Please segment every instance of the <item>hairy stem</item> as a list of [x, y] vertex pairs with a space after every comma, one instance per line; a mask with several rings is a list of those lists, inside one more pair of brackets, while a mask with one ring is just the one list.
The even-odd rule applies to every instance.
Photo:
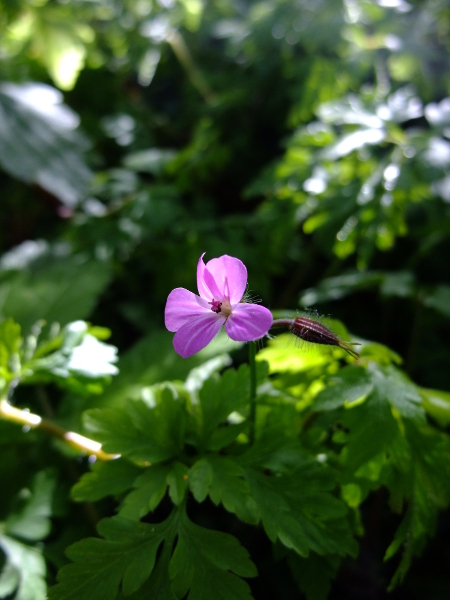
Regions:
[[250, 403], [249, 426], [249, 441], [252, 446], [255, 440], [255, 433], [256, 411], [256, 389], [257, 385], [256, 374], [256, 363], [255, 359], [256, 355], [256, 342], [249, 342], [249, 355], [250, 377]]
[[74, 432], [68, 431], [56, 424], [26, 410], [19, 409], [10, 405], [4, 398], [0, 402], [0, 418], [4, 420], [9, 421], [30, 429], [39, 429], [57, 438], [62, 440], [68, 445], [75, 449], [94, 456], [100, 460], [111, 460], [117, 458], [118, 455], [107, 454], [101, 448], [101, 444]]

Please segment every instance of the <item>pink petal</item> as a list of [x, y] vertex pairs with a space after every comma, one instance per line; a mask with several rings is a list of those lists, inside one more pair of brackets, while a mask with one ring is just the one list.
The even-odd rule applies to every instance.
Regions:
[[225, 325], [225, 329], [229, 337], [236, 341], [250, 341], [258, 339], [264, 336], [268, 331], [272, 325], [273, 319], [271, 312], [266, 308], [260, 305], [245, 303], [241, 303], [232, 307], [232, 313], [229, 317]]
[[222, 297], [216, 299], [228, 298], [231, 304], [239, 303], [243, 296], [247, 285], [247, 270], [244, 264], [239, 259], [226, 255], [210, 260], [206, 265], [206, 269], [213, 277]]
[[174, 336], [173, 343], [175, 350], [181, 357], [186, 358], [191, 356], [205, 347], [215, 336], [219, 331], [225, 322], [225, 318], [218, 315], [210, 311], [210, 313], [205, 313], [190, 320], [181, 327]]
[[197, 285], [200, 296], [208, 301], [210, 301], [214, 299], [220, 301], [223, 297], [223, 293], [219, 290], [212, 274], [207, 270], [203, 261], [203, 257], [205, 253], [203, 253], [198, 262], [197, 271]]
[[169, 295], [166, 303], [165, 312], [165, 325], [168, 330], [174, 332], [178, 331], [185, 323], [198, 316], [205, 314], [209, 311], [211, 312], [211, 308], [204, 299], [183, 288], [175, 288]]

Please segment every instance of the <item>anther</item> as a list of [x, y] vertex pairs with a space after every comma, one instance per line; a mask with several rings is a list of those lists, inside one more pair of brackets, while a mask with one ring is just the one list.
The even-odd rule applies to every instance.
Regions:
[[217, 301], [213, 299], [211, 302], [209, 302], [207, 303], [211, 305], [211, 310], [216, 313], [218, 314], [221, 312], [222, 308], [222, 302]]

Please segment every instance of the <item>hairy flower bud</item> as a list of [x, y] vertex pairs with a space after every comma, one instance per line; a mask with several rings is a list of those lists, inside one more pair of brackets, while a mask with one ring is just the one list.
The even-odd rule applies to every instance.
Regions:
[[283, 326], [289, 327], [295, 336], [307, 342], [317, 344], [332, 345], [340, 347], [356, 359], [359, 358], [359, 354], [351, 346], [360, 344], [356, 342], [348, 342], [340, 340], [338, 336], [318, 321], [305, 317], [298, 317], [294, 320], [288, 319], [280, 319], [273, 322], [272, 327]]
[[359, 358], [359, 354], [350, 346], [358, 343], [352, 342], [346, 342], [341, 340], [329, 329], [319, 322], [309, 318], [303, 317], [297, 317], [293, 322], [291, 329], [293, 334], [302, 339], [308, 342], [319, 344], [332, 345], [338, 346], [355, 358]]

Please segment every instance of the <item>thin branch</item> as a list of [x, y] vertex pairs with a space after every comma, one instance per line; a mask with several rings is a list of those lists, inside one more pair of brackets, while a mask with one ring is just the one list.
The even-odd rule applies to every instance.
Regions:
[[101, 448], [101, 444], [75, 432], [69, 431], [47, 420], [36, 414], [32, 413], [25, 409], [19, 409], [10, 405], [4, 398], [0, 402], [0, 418], [20, 425], [29, 429], [39, 429], [63, 441], [71, 447], [104, 461], [116, 459], [121, 455], [106, 454]]
[[166, 40], [170, 45], [180, 63], [185, 70], [192, 84], [197, 90], [208, 104], [215, 104], [217, 101], [217, 96], [209, 86], [203, 75], [195, 63], [189, 50], [183, 38], [179, 32], [173, 29], [167, 36]]

